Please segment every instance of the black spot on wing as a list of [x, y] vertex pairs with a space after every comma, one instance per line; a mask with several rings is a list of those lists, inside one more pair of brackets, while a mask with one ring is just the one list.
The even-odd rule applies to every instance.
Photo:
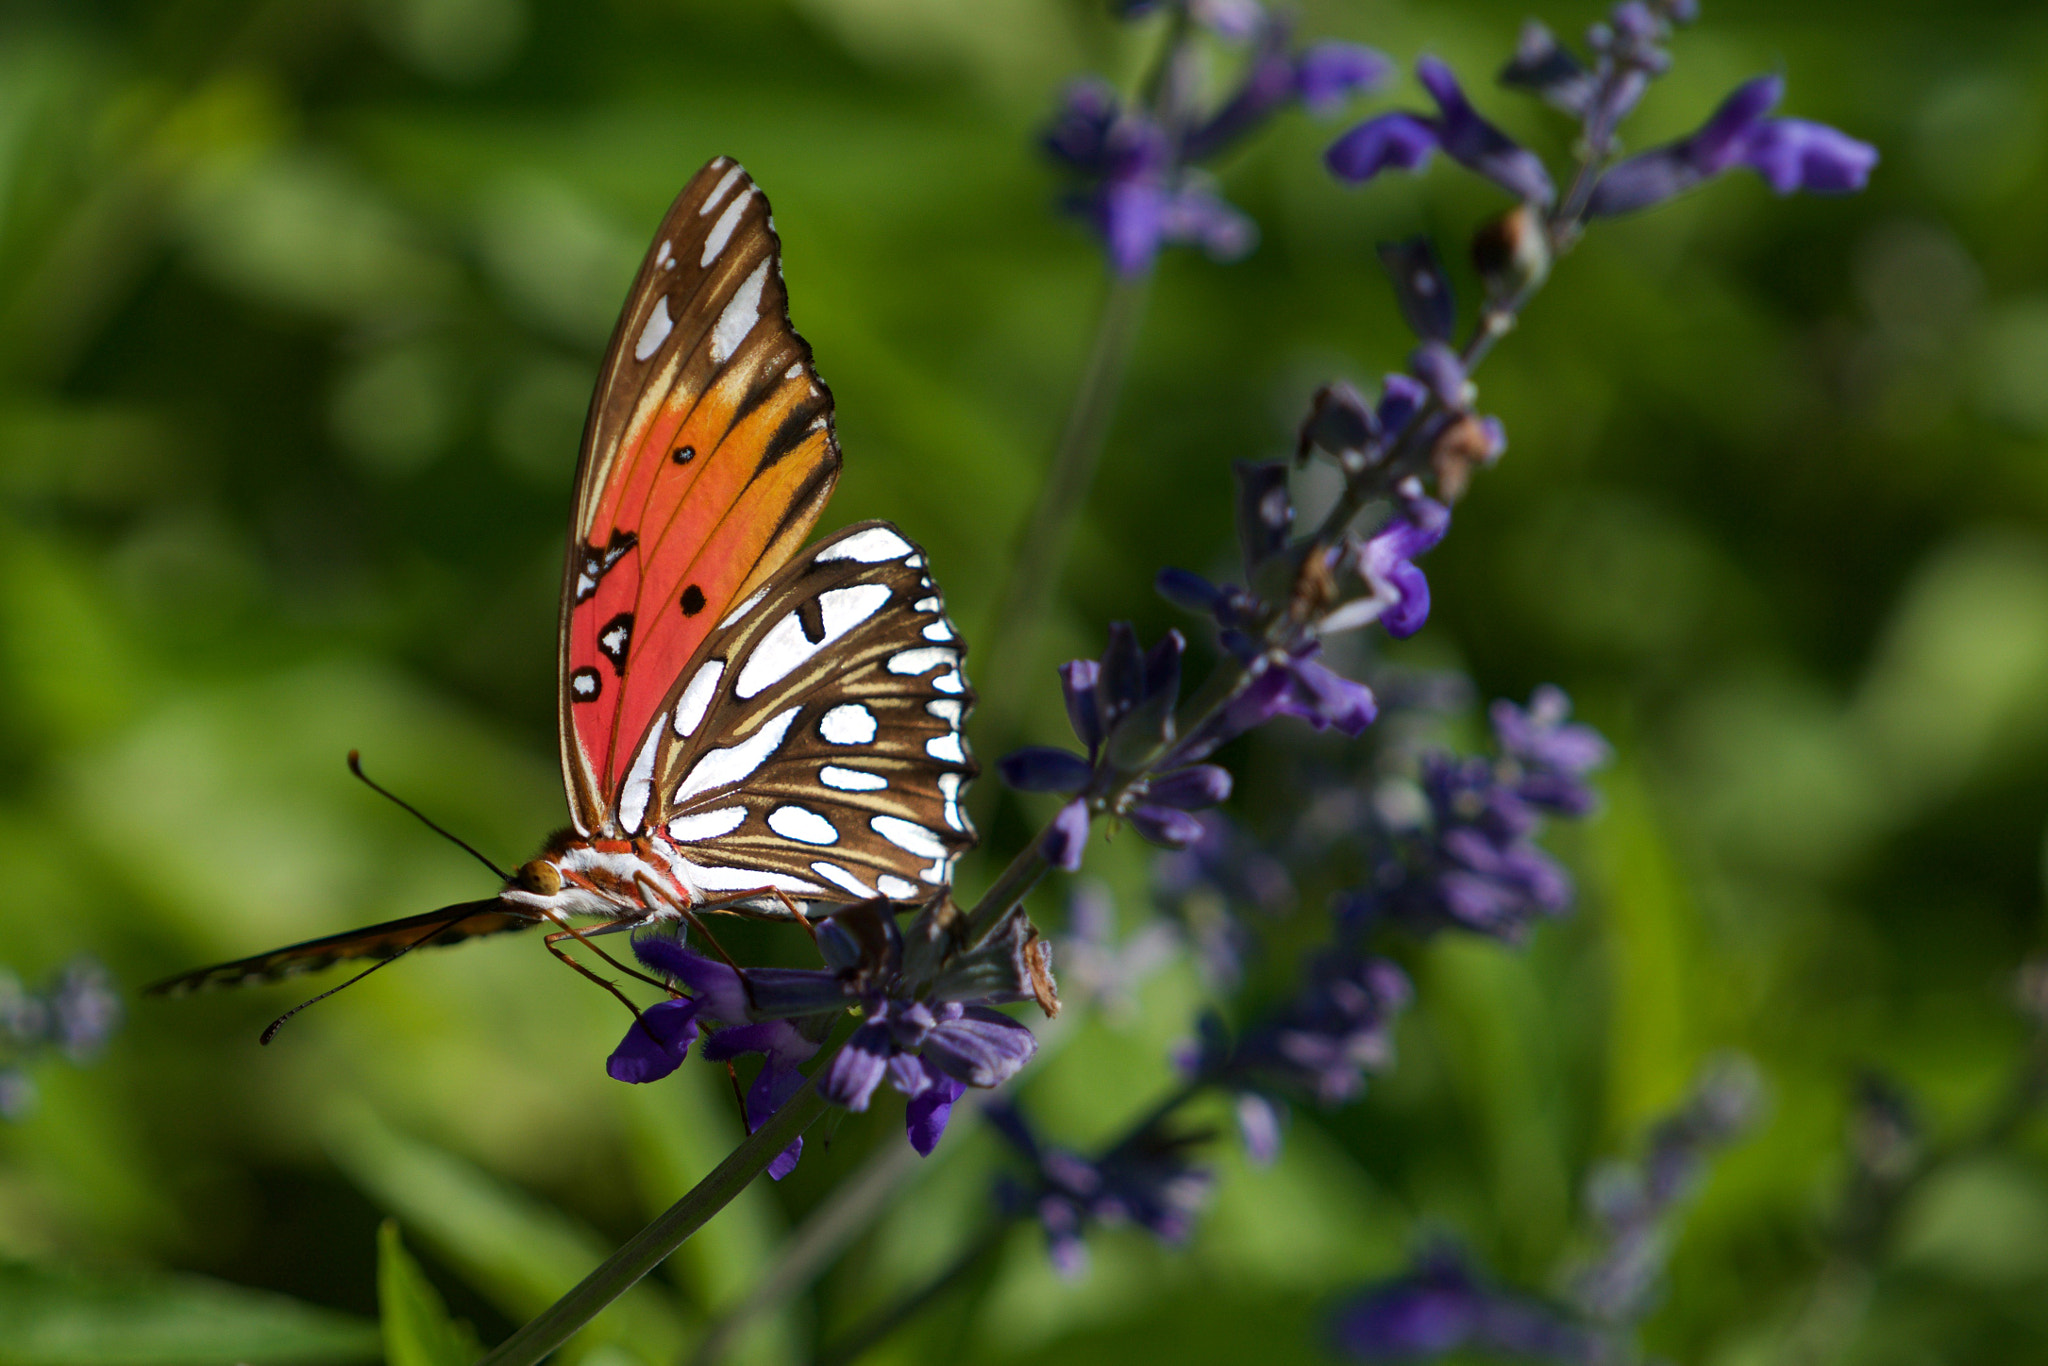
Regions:
[[703, 610], [706, 603], [705, 594], [699, 585], [691, 584], [686, 588], [681, 596], [680, 605], [685, 615], [693, 617]]
[[611, 619], [600, 631], [597, 638], [598, 649], [612, 665], [616, 674], [623, 675], [630, 648], [635, 615], [630, 612], [622, 612]]
[[569, 692], [573, 702], [582, 703], [596, 700], [602, 693], [602, 676], [595, 667], [585, 666], [572, 672], [569, 678]]

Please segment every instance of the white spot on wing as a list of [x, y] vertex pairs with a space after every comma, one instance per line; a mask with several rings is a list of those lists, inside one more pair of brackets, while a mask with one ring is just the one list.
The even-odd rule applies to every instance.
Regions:
[[834, 706], [821, 720], [819, 726], [821, 736], [830, 743], [841, 745], [858, 745], [870, 743], [877, 733], [877, 723], [872, 711], [857, 702]]
[[785, 734], [798, 712], [798, 708], [790, 708], [769, 719], [753, 735], [733, 746], [711, 750], [695, 763], [675, 794], [675, 804], [680, 805], [709, 790], [741, 782], [753, 774], [780, 745]]
[[761, 295], [769, 262], [763, 261], [746, 279], [725, 306], [713, 331], [710, 348], [711, 359], [715, 365], [723, 365], [742, 343], [758, 321]]
[[748, 810], [743, 806], [731, 806], [700, 813], [675, 817], [666, 827], [671, 839], [687, 842], [715, 838], [731, 833], [744, 823]]
[[713, 211], [743, 172], [743, 168], [735, 162], [713, 189], [699, 210], [700, 217], [707, 215]]
[[925, 745], [926, 752], [930, 757], [944, 761], [958, 763], [966, 763], [966, 758], [959, 733], [950, 733], [928, 740]]
[[657, 299], [654, 309], [648, 317], [634, 349], [634, 359], [644, 362], [651, 358], [670, 334], [673, 325], [669, 315], [667, 296], [663, 295]]
[[869, 583], [828, 590], [817, 598], [823, 627], [821, 638], [814, 643], [805, 636], [799, 615], [793, 611], [778, 621], [761, 637], [742, 665], [734, 691], [743, 700], [757, 695], [848, 632], [872, 617], [890, 599], [891, 591], [886, 585]]
[[684, 861], [691, 880], [698, 889], [715, 892], [739, 892], [774, 889], [802, 896], [815, 895], [820, 889], [814, 884], [793, 876], [760, 870], [726, 866], [700, 866]]
[[659, 245], [655, 263], [665, 269], [672, 269], [675, 263], [671, 241], [665, 238]]
[[827, 818], [802, 806], [784, 805], [773, 810], [766, 819], [770, 829], [784, 838], [815, 845], [830, 845], [838, 842], [840, 832]]
[[914, 548], [890, 527], [876, 526], [859, 531], [828, 546], [815, 557], [817, 562], [851, 559], [866, 563], [877, 563], [910, 555]]
[[840, 888], [862, 898], [873, 896], [875, 892], [846, 869], [828, 862], [818, 861], [810, 864], [811, 869], [822, 878]]
[[793, 380], [799, 378], [804, 374], [803, 364], [799, 362], [792, 365], [785, 373], [785, 380]]
[[900, 652], [890, 657], [888, 664], [889, 671], [893, 674], [913, 676], [922, 674], [932, 669], [952, 664], [958, 659], [957, 652], [950, 649], [935, 647], [925, 647]]
[[826, 786], [843, 791], [863, 792], [884, 790], [889, 786], [887, 777], [881, 774], [833, 765], [826, 765], [819, 770], [819, 781]]
[[948, 622], [942, 619], [927, 624], [923, 629], [922, 634], [925, 639], [933, 641], [949, 641], [955, 638], [955, 634]]
[[895, 846], [915, 856], [942, 858], [948, 853], [940, 836], [923, 826], [892, 816], [878, 815], [870, 818], [870, 827], [878, 834]]
[[944, 773], [938, 779], [938, 786], [945, 804], [945, 818], [953, 829], [964, 832], [970, 828], [960, 807], [959, 800], [966, 776], [959, 773]]
[[676, 709], [674, 727], [678, 737], [688, 737], [701, 722], [714, 695], [725, 668], [725, 661], [713, 659], [700, 666], [684, 690]]
[[727, 245], [752, 195], [751, 191], [735, 199], [714, 224], [706, 240], [699, 265], [707, 268]]
[[963, 717], [963, 706], [960, 701], [952, 699], [936, 699], [926, 703], [926, 709], [929, 714], [944, 720], [956, 728], [961, 724]]
[[936, 612], [941, 610], [943, 605], [941, 598], [936, 595], [918, 599], [913, 605], [914, 609], [921, 612]]
[[959, 671], [956, 669], [948, 673], [936, 677], [930, 681], [930, 686], [940, 692], [958, 694], [964, 692], [964, 681]]
[[621, 790], [618, 813], [621, 826], [629, 835], [639, 833], [649, 802], [655, 755], [664, 718], [654, 723], [633, 762]]
[[720, 630], [728, 628], [746, 616], [765, 596], [768, 590], [763, 586], [737, 606], [720, 624]]
[[885, 896], [899, 900], [913, 900], [919, 898], [922, 894], [916, 885], [891, 875], [882, 875], [877, 880], [878, 890]]

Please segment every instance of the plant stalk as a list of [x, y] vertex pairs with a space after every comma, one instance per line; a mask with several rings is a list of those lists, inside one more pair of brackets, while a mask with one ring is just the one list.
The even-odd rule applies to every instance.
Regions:
[[612, 1254], [572, 1290], [486, 1355], [478, 1366], [536, 1366], [613, 1301], [649, 1273], [736, 1196], [825, 1111], [829, 1104], [818, 1092], [814, 1075], [798, 1092], [681, 1199]]

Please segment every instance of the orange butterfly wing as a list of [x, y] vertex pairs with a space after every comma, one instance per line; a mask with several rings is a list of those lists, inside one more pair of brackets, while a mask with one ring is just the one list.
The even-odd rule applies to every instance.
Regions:
[[644, 260], [607, 352], [583, 440], [561, 606], [559, 707], [564, 775], [573, 822], [583, 835], [617, 835], [615, 801], [632, 756], [686, 665], [735, 605], [790, 560], [820, 515], [837, 479], [841, 459], [832, 427], [830, 392], [813, 371], [810, 348], [791, 328], [777, 240], [766, 199], [736, 162], [718, 157], [698, 173], [671, 206]]

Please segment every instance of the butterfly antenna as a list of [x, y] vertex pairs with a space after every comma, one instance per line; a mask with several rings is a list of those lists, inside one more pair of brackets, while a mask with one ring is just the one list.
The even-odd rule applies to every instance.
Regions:
[[481, 852], [428, 817], [411, 804], [367, 777], [360, 765], [359, 751], [351, 750], [348, 755], [348, 766], [353, 775], [372, 790], [406, 811], [430, 829], [470, 854], [503, 881], [510, 882], [512, 877]]
[[272, 1021], [262, 1032], [259, 1038], [260, 1044], [267, 1046], [286, 1023], [307, 1008], [359, 982], [372, 973], [390, 964], [414, 949], [430, 943], [466, 917], [455, 914], [428, 933], [334, 987], [324, 991], [294, 1007]]

